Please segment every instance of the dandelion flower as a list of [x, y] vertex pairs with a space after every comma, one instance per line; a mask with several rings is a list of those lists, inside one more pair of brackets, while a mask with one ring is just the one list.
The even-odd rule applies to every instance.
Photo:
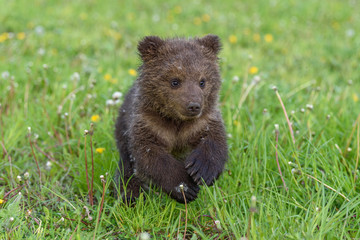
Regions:
[[207, 22], [211, 21], [209, 20], [211, 19], [209, 14], [204, 14], [202, 17], [202, 21]]
[[0, 204], [3, 204], [5, 201], [2, 199], [0, 199]]
[[8, 38], [9, 40], [9, 35], [6, 31], [5, 33], [0, 34], [0, 43], [6, 41]]
[[104, 79], [107, 81], [110, 81], [112, 78], [111, 74], [108, 74], [108, 73], [104, 75]]
[[268, 42], [269, 43], [273, 41], [273, 37], [272, 34], [266, 34], [264, 37], [265, 42]]
[[258, 73], [258, 68], [254, 66], [253, 66], [249, 68], [249, 72], [250, 74], [254, 74]]
[[18, 40], [21, 40], [25, 39], [26, 35], [24, 32], [21, 32], [16, 35], [16, 36]]
[[352, 96], [354, 102], [358, 102], [359, 98], [357, 94], [354, 93]]
[[100, 154], [102, 154], [105, 150], [105, 148], [96, 148], [96, 150], [95, 151]]
[[134, 69], [129, 69], [128, 72], [131, 76], [137, 76], [137, 71]]
[[100, 120], [100, 116], [96, 114], [96, 115], [91, 116], [91, 121], [94, 122], [99, 122]]
[[234, 35], [230, 35], [228, 39], [230, 40], [228, 41], [232, 44], [235, 44], [237, 41], [237, 37]]

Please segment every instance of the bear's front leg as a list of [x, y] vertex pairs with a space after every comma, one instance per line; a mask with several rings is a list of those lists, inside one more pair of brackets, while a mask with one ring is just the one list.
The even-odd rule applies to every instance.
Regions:
[[196, 199], [200, 189], [199, 187], [185, 169], [184, 163], [177, 160], [169, 153], [167, 152], [165, 147], [160, 144], [156, 144], [157, 140], [141, 139], [137, 138], [133, 146], [132, 153], [135, 158], [135, 175], [144, 181], [150, 181], [159, 187], [177, 201], [182, 203], [185, 201], [179, 185], [183, 185], [184, 193], [187, 201], [189, 202]]
[[185, 160], [185, 166], [188, 172], [195, 182], [201, 185], [202, 180], [209, 186], [213, 184], [215, 179], [217, 179], [223, 170], [225, 164], [228, 157], [228, 150], [226, 140], [226, 135], [224, 127], [222, 122], [211, 122], [207, 131], [207, 135], [201, 139], [199, 144], [196, 147]]

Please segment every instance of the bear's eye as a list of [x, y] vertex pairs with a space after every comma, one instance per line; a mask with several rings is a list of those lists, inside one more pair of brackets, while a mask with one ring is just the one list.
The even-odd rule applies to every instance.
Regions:
[[205, 79], [201, 79], [199, 83], [199, 84], [201, 88], [205, 87]]
[[176, 88], [180, 86], [180, 80], [177, 78], [173, 79], [171, 81], [171, 86], [174, 88]]

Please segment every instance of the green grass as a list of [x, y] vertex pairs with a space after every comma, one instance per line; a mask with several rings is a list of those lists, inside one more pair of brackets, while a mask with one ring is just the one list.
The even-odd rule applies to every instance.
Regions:
[[[143, 231], [149, 233], [153, 239], [168, 239], [182, 238], [187, 221], [187, 239], [239, 239], [246, 236], [250, 239], [360, 239], [359, 156], [359, 136], [360, 82], [360, 23], [359, 2], [355, 1], [232, 1], [96, 1], [10, 1], [0, 0], [0, 73], [8, 72], [10, 76], [0, 77], [0, 133], [2, 145], [0, 149], [0, 199], [6, 200], [0, 205], [0, 239], [101, 239], [138, 239]], [[177, 203], [155, 188], [143, 194], [134, 207], [128, 207], [113, 198], [110, 187], [118, 159], [118, 154], [113, 137], [114, 121], [118, 106], [106, 106], [106, 101], [116, 91], [126, 92], [136, 77], [129, 73], [129, 69], [136, 69], [140, 63], [136, 50], [137, 42], [145, 35], [176, 36], [202, 36], [208, 33], [220, 35], [224, 50], [220, 53], [223, 84], [220, 99], [224, 120], [227, 128], [230, 158], [225, 171], [213, 187], [202, 187], [198, 200], [187, 205], [188, 215], [185, 219], [185, 206]], [[94, 123], [93, 145], [94, 155], [94, 206], [89, 205], [85, 170], [84, 129], [90, 130], [91, 118], [99, 114], [100, 120]], [[281, 104], [272, 88], [275, 84], [278, 88], [295, 132], [295, 144], [293, 144]], [[103, 209], [98, 220], [103, 188], [99, 176], [107, 174]], [[41, 173], [41, 184], [28, 136], [28, 127], [31, 127], [31, 140]], [[276, 143], [280, 166], [288, 191], [284, 187], [276, 163]], [[87, 136], [87, 159], [91, 170], [90, 136]], [[261, 81], [255, 85], [250, 85], [255, 75], [261, 76]], [[275, 124], [279, 124], [279, 141], [275, 141]], [[77, 82], [70, 77], [76, 72], [81, 75]], [[251, 66], [259, 70], [254, 74], [248, 72]], [[96, 153], [95, 148], [106, 148], [103, 153]], [[216, 227], [214, 220], [220, 220], [221, 229]], [[251, 201], [251, 196], [256, 196], [256, 207]], [[89, 209], [91, 221], [85, 211], [85, 206]]]

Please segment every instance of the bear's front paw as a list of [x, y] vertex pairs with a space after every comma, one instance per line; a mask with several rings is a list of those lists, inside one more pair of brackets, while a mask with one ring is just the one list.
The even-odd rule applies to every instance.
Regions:
[[210, 160], [207, 154], [202, 153], [198, 150], [194, 150], [188, 157], [185, 162], [185, 167], [188, 173], [198, 185], [202, 184], [202, 180], [205, 180], [204, 181], [208, 186], [213, 184], [214, 180], [218, 177], [222, 170], [220, 167], [218, 170], [218, 167], [212, 163], [211, 158]]

